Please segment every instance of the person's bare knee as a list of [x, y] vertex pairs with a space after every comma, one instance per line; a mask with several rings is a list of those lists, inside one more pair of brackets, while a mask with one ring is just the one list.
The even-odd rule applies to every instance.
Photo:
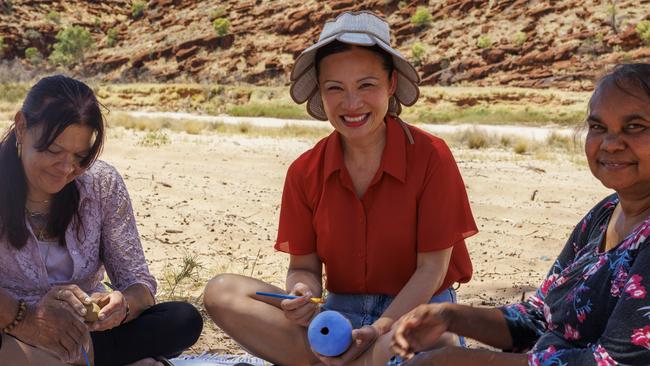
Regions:
[[235, 304], [237, 299], [246, 295], [242, 290], [242, 285], [246, 278], [238, 275], [230, 274], [221, 274], [216, 276], [208, 282], [204, 291], [204, 305], [209, 314], [214, 318], [219, 312], [223, 311], [231, 306], [231, 304]]

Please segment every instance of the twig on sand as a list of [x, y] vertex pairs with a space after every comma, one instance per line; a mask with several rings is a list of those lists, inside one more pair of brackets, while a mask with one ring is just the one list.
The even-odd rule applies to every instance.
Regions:
[[248, 219], [260, 213], [260, 211], [257, 211], [249, 215], [245, 216], [243, 216], [244, 219]]
[[181, 242], [179, 241], [171, 241], [167, 238], [161, 238], [156, 235], [153, 237], [160, 242], [164, 244], [178, 244]]
[[525, 169], [531, 170], [537, 173], [546, 173], [546, 170], [545, 170], [541, 168], [536, 167], [529, 165], [528, 165], [524, 167], [527, 168]]
[[260, 255], [261, 249], [262, 248], [260, 248], [257, 253], [252, 267], [251, 272], [249, 277], [253, 277], [253, 276], [257, 261]]
[[539, 192], [537, 191], [539, 190], [535, 189], [532, 194], [530, 200], [533, 201], [535, 200], [536, 194]]

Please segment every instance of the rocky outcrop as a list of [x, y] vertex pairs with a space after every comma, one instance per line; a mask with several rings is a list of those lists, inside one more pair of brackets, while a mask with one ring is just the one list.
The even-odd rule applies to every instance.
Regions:
[[[191, 0], [148, 0], [143, 15], [134, 20], [130, 0], [96, 1], [71, 0], [64, 2], [41, 0], [12, 3], [10, 8], [0, 8], [0, 33], [4, 44], [0, 59], [20, 59], [27, 65], [31, 62], [25, 59], [25, 50], [33, 46], [47, 59], [58, 33], [65, 25], [79, 25], [90, 30], [96, 45], [86, 56], [85, 62], [71, 71], [110, 81], [167, 81], [191, 79], [224, 83], [286, 84], [294, 58], [316, 40], [323, 23], [343, 11], [371, 10], [386, 17], [391, 22], [395, 45], [400, 52], [409, 58], [414, 42], [422, 43], [427, 50], [417, 66], [425, 85], [446, 85], [463, 84], [566, 88], [577, 90], [589, 88], [600, 72], [619, 62], [650, 61], [649, 46], [644, 44], [634, 28], [639, 21], [650, 18], [650, 0], [618, 0], [615, 5], [617, 17], [612, 18], [609, 5], [583, 0], [503, 0], [495, 1], [473, 0], [412, 1], [362, 0], [308, 1], [227, 0], [218, 2]], [[419, 7], [426, 7], [433, 21], [429, 24], [414, 25], [410, 20]], [[212, 25], [216, 18], [228, 19], [230, 25], [226, 35], [219, 36]], [[115, 39], [108, 41], [109, 30]]]

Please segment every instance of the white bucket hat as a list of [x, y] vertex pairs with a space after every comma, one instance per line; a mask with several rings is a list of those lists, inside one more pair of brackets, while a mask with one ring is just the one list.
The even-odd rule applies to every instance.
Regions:
[[362, 11], [360, 12], [346, 12], [337, 16], [335, 20], [326, 21], [317, 43], [306, 49], [298, 56], [292, 70], [290, 78], [291, 82], [290, 95], [296, 103], [301, 104], [307, 101], [307, 111], [313, 117], [319, 120], [327, 120], [318, 86], [318, 82], [314, 62], [317, 50], [335, 40], [352, 45], [369, 47], [375, 45], [379, 46], [392, 57], [397, 76], [397, 88], [389, 103], [388, 114], [397, 115], [401, 112], [401, 104], [411, 106], [416, 102], [419, 96], [419, 87], [420, 77], [412, 65], [396, 50], [390, 46], [390, 30], [387, 22], [371, 12]]

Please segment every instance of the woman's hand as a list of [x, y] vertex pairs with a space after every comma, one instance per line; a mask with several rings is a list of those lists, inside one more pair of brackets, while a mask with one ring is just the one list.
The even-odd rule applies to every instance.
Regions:
[[404, 315], [396, 324], [391, 347], [396, 354], [405, 359], [409, 359], [413, 357], [415, 352], [426, 350], [434, 346], [441, 336], [449, 329], [450, 319], [449, 312], [445, 310], [445, 304], [427, 304], [419, 306], [410, 312]]
[[98, 320], [89, 324], [88, 327], [91, 331], [102, 331], [114, 328], [120, 325], [127, 315], [127, 311], [128, 307], [126, 299], [121, 291], [113, 291], [109, 293], [98, 292], [91, 295], [92, 301], [98, 304], [101, 309], [98, 315]]
[[82, 346], [87, 349], [90, 343], [89, 333], [83, 318], [86, 311], [82, 303], [88, 296], [74, 284], [69, 286], [54, 287], [34, 306], [28, 306], [24, 320], [20, 322], [11, 334], [24, 342], [52, 352], [63, 361], [72, 362], [80, 359]]
[[319, 305], [311, 302], [313, 295], [310, 289], [302, 283], [296, 283], [290, 294], [301, 297], [294, 299], [285, 299], [280, 304], [281, 309], [283, 310], [286, 318], [301, 326], [306, 327], [308, 326], [310, 322], [319, 311]]
[[338, 357], [327, 357], [314, 352], [321, 362], [328, 366], [342, 366], [357, 358], [361, 355], [374, 344], [381, 334], [375, 326], [367, 325], [361, 328], [352, 330], [352, 343], [348, 350]]

